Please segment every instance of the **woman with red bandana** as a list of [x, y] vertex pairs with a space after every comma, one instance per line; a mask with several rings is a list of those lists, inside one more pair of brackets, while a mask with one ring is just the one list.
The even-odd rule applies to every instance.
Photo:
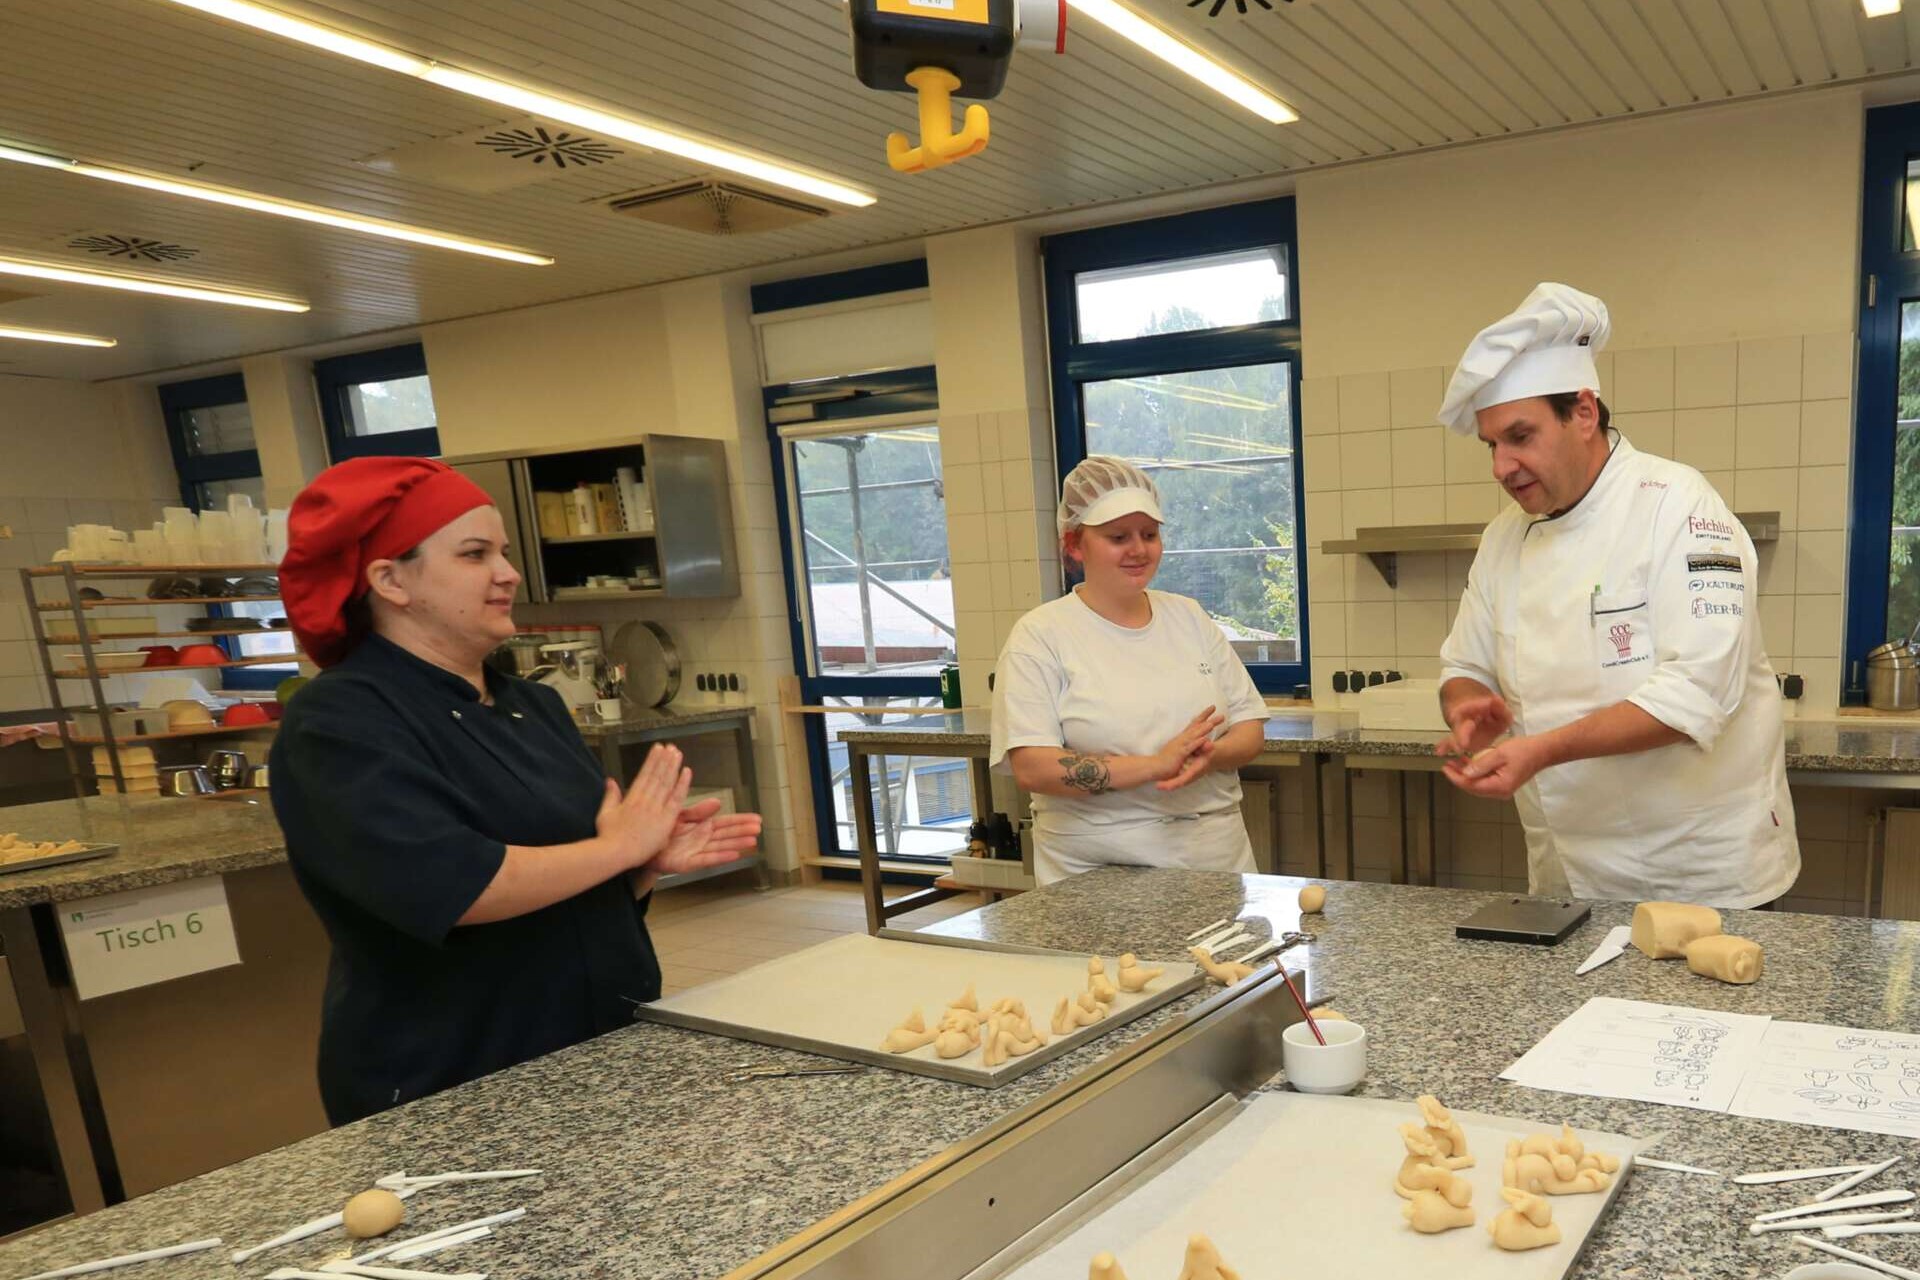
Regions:
[[331, 1121], [341, 1124], [627, 1025], [636, 1005], [659, 997], [661, 973], [643, 919], [657, 877], [734, 860], [757, 839], [758, 815], [718, 815], [718, 801], [685, 806], [691, 776], [673, 746], [656, 746], [627, 790], [603, 775], [553, 690], [488, 669], [483, 659], [515, 631], [510, 607], [519, 575], [506, 558], [505, 524], [485, 492], [442, 462], [412, 458], [362, 458], [329, 468], [294, 500], [280, 582], [294, 632], [322, 673], [293, 699], [271, 754], [273, 800], [295, 876], [333, 942], [318, 1055], [322, 1099]]

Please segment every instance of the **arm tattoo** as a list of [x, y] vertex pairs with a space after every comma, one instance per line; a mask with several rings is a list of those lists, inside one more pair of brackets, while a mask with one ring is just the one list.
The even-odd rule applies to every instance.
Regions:
[[1070, 788], [1084, 791], [1093, 795], [1105, 793], [1110, 789], [1110, 771], [1106, 760], [1099, 756], [1077, 753], [1071, 753], [1058, 758], [1064, 770], [1063, 784]]

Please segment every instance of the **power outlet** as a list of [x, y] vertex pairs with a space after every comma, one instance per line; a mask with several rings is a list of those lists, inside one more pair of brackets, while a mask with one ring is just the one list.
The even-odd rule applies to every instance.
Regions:
[[693, 687], [700, 701], [725, 704], [745, 700], [747, 685], [745, 678], [736, 672], [727, 671], [695, 672]]

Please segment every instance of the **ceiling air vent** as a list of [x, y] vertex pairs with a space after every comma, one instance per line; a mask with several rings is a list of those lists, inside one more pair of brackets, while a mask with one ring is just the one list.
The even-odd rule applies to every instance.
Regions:
[[198, 249], [143, 237], [103, 233], [77, 235], [67, 241], [67, 247], [100, 256], [158, 263], [183, 262], [196, 256]]
[[709, 235], [742, 235], [778, 230], [798, 225], [829, 214], [825, 208], [755, 189], [735, 182], [697, 179], [648, 190], [614, 196], [603, 201], [613, 212], [655, 223]]

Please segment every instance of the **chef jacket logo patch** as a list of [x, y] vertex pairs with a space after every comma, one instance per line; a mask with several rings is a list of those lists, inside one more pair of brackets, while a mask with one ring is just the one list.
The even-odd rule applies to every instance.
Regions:
[[1707, 578], [1695, 577], [1688, 581], [1688, 591], [1695, 594], [1705, 591], [1727, 591], [1744, 593], [1746, 589], [1744, 582], [1720, 578]]
[[1728, 523], [1714, 518], [1691, 516], [1687, 518], [1689, 531], [1697, 538], [1732, 538], [1735, 532], [1734, 527]]
[[1696, 554], [1688, 554], [1686, 558], [1687, 571], [1691, 574], [1720, 573], [1743, 574], [1743, 564], [1738, 556], [1716, 553]]
[[1742, 616], [1744, 612], [1743, 607], [1737, 603], [1721, 603], [1697, 598], [1691, 601], [1691, 614], [1696, 619], [1721, 616]]
[[1199, 664], [1198, 669], [1199, 673], [1203, 676], [1210, 676], [1213, 670], [1210, 661], [1202, 660]]

